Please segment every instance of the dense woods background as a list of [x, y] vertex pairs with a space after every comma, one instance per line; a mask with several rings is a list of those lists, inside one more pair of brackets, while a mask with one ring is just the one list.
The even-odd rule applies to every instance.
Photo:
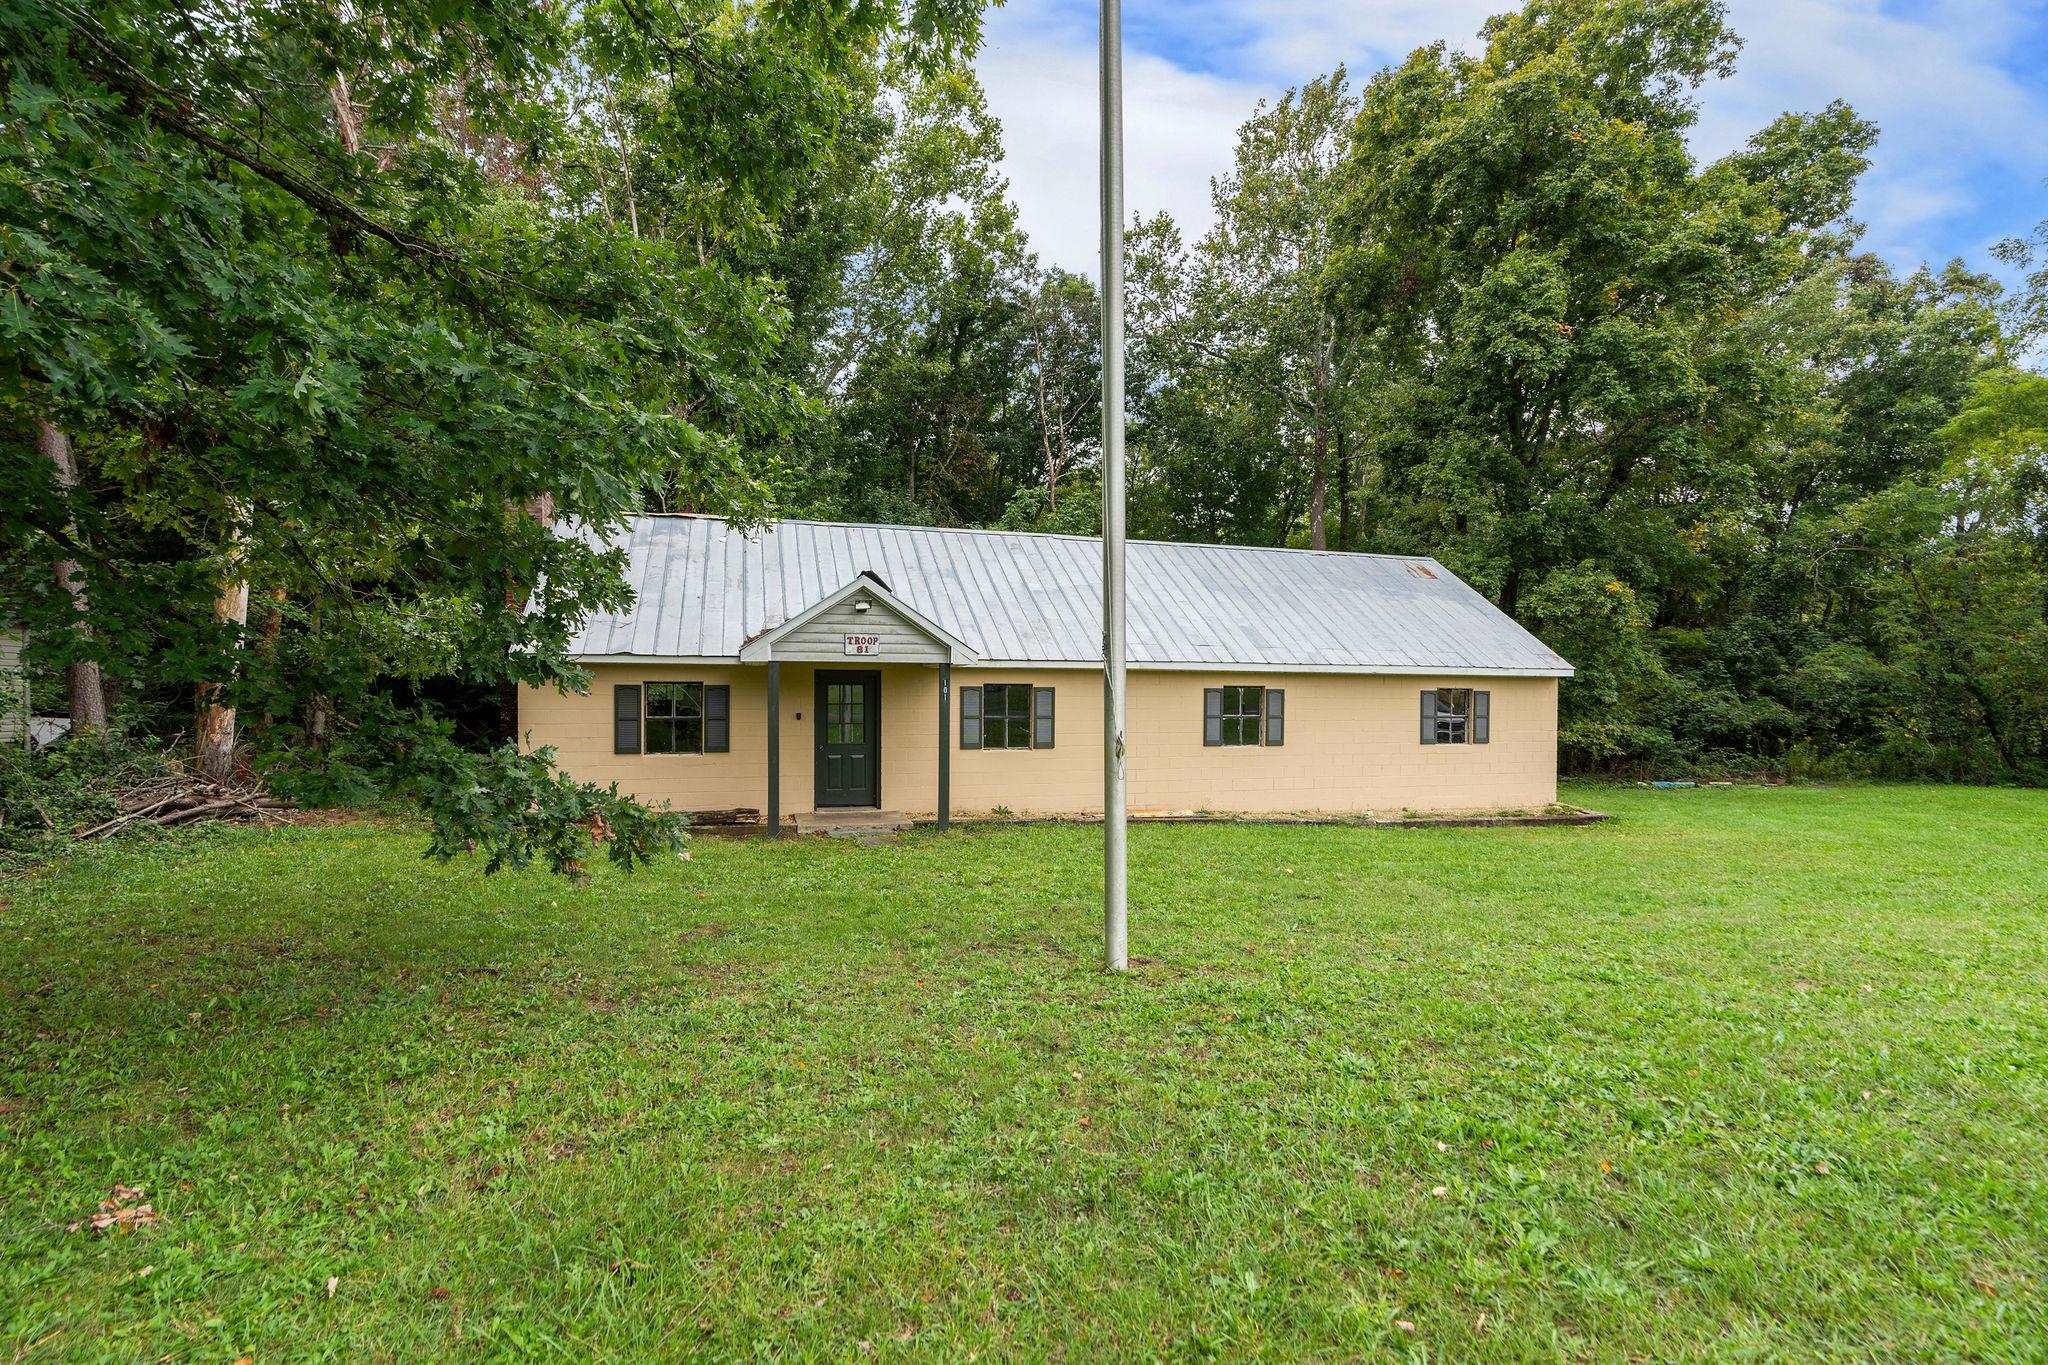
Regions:
[[[0, 123], [0, 613], [29, 627], [38, 668], [65, 681], [80, 725], [192, 739], [203, 765], [253, 761], [274, 784], [322, 794], [407, 790], [439, 814], [438, 846], [573, 861], [579, 829], [629, 861], [674, 834], [661, 820], [488, 744], [513, 681], [574, 682], [560, 646], [576, 614], [623, 591], [609, 557], [544, 529], [557, 516], [605, 525], [638, 508], [1095, 531], [1096, 297], [1091, 281], [1036, 261], [999, 172], [1002, 138], [967, 64], [979, 36], [976, 0], [616, 0], [490, 9], [420, 0], [268, 0], [227, 6], [0, 0], [7, 77]], [[1142, 536], [1438, 555], [1580, 666], [1563, 693], [1565, 762], [1577, 770], [1722, 770], [2039, 782], [2048, 772], [2048, 385], [2028, 364], [2048, 330], [2048, 228], [2001, 248], [2020, 289], [1950, 262], [1902, 274], [1860, 248], [1853, 193], [1877, 130], [1843, 105], [1785, 115], [1712, 164], [1688, 151], [1696, 90], [1730, 70], [1740, 46], [1713, 0], [1537, 0], [1488, 24], [1479, 57], [1433, 46], [1362, 82], [1341, 66], [1251, 118], [1198, 241], [1162, 215], [1132, 225], [1132, 531]]]

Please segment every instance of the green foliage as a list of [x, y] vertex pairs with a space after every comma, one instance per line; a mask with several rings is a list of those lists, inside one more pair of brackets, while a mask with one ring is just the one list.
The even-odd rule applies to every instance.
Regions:
[[[0, 432], [0, 613], [26, 622], [46, 660], [96, 656], [133, 706], [178, 705], [204, 685], [239, 712], [259, 760], [298, 764], [346, 722], [363, 731], [345, 750], [372, 788], [410, 780], [393, 761], [436, 725], [431, 707], [386, 705], [433, 682], [492, 695], [517, 684], [574, 685], [562, 647], [580, 615], [625, 601], [616, 558], [585, 537], [552, 534], [558, 518], [602, 534], [654, 499], [758, 520], [789, 477], [775, 453], [816, 411], [787, 369], [794, 314], [775, 265], [801, 280], [803, 196], [836, 174], [840, 123], [868, 105], [884, 47], [911, 68], [942, 67], [973, 49], [974, 5], [666, 0], [655, 4], [475, 7], [388, 0], [340, 11], [279, 1], [204, 13], [128, 0], [88, 7], [0, 0], [8, 137], [0, 143]], [[39, 420], [71, 433], [83, 481], [66, 494], [29, 440]], [[502, 816], [537, 794], [524, 764], [477, 765]], [[85, 632], [49, 570], [62, 557], [80, 560], [92, 605]], [[238, 580], [256, 603], [247, 627], [216, 617], [216, 600]], [[542, 818], [577, 817], [582, 807], [554, 792]], [[467, 791], [453, 776], [421, 788], [435, 801]], [[531, 843], [531, 829], [504, 846], [515, 861]]]
[[[1695, 168], [1684, 139], [1696, 116], [1691, 90], [1730, 64], [1735, 44], [1716, 3], [1537, 3], [1490, 22], [1483, 56], [1426, 48], [1371, 83], [1356, 127], [1330, 290], [1355, 327], [1373, 336], [1430, 385], [1378, 445], [1398, 536], [1430, 543], [1511, 611], [1549, 570], [1591, 557], [1627, 568], [1644, 513], [1669, 524], [1674, 494], [1715, 479], [1716, 430], [1757, 402], [1757, 356], [1726, 341], [1743, 305], [1784, 287], [1802, 268], [1802, 233], [1773, 208], [1774, 192], [1752, 180], [1780, 164], [1771, 156], [1709, 174]], [[1854, 122], [1832, 125], [1844, 140], [1862, 136]], [[1824, 160], [1853, 175], [1855, 156]]]
[[673, 811], [654, 811], [621, 796], [615, 783], [606, 788], [573, 781], [553, 769], [555, 754], [550, 747], [526, 754], [509, 745], [479, 755], [444, 741], [408, 758], [406, 791], [417, 796], [434, 819], [430, 855], [445, 861], [460, 853], [485, 852], [485, 872], [527, 867], [537, 856], [558, 874], [580, 875], [593, 845], [601, 848], [614, 865], [625, 872], [662, 854], [682, 853], [686, 819]]
[[774, 263], [778, 273], [798, 272], [787, 363], [817, 401], [818, 417], [793, 468], [786, 506], [806, 514], [928, 524], [988, 523], [1002, 517], [1012, 494], [1035, 485], [1057, 502], [1061, 483], [1093, 462], [1098, 427], [1097, 294], [1088, 279], [1041, 265], [1029, 252], [1001, 170], [1001, 132], [970, 69], [894, 59], [880, 64], [868, 105], [849, 121], [831, 175], [818, 185], [799, 240]]
[[118, 737], [80, 737], [37, 751], [18, 744], [0, 744], [0, 870], [36, 863], [67, 845], [73, 833], [115, 817], [117, 797], [123, 790], [169, 771], [164, 755], [155, 747]]
[[900, 103], [887, 111], [888, 129], [871, 168], [839, 211], [851, 217], [862, 246], [846, 263], [826, 326], [814, 343], [813, 383], [833, 398], [827, 434], [832, 456], [814, 467], [810, 498], [864, 519], [891, 512], [918, 522], [986, 519], [1001, 510], [1000, 472], [1024, 346], [1023, 308], [1030, 258], [1000, 171], [1000, 130], [970, 72], [945, 69], [931, 74], [895, 72]]
[[1941, 477], [1971, 504], [1970, 511], [1991, 526], [2020, 535], [2048, 536], [2048, 377], [2007, 367], [1996, 367], [1981, 373], [1959, 411], [1937, 433], [1950, 455]]
[[1345, 184], [1344, 147], [1360, 103], [1342, 67], [1257, 110], [1239, 131], [1232, 171], [1211, 184], [1215, 225], [1190, 249], [1164, 214], [1139, 224], [1129, 238], [1134, 426], [1133, 523], [1151, 533], [1240, 542], [1350, 546], [1351, 451], [1363, 444], [1370, 388], [1384, 376], [1358, 332], [1345, 329], [1324, 296], [1323, 276], [1332, 251], [1332, 218]]
[[1060, 488], [1058, 505], [1052, 505], [1047, 488], [1035, 486], [1019, 489], [1001, 515], [993, 524], [995, 529], [1082, 536], [1099, 536], [1101, 532], [1101, 493], [1099, 479], [1091, 472], [1089, 476], [1070, 480]]
[[362, 807], [384, 802], [408, 803], [424, 813], [433, 831], [427, 854], [444, 861], [461, 854], [480, 854], [488, 873], [538, 862], [557, 875], [581, 876], [597, 852], [625, 871], [683, 850], [687, 818], [666, 808], [650, 808], [621, 795], [616, 786], [577, 781], [555, 769], [553, 748], [524, 753], [511, 744], [486, 747], [459, 744], [449, 723], [423, 718], [380, 697], [366, 704], [363, 724], [348, 725], [320, 748], [281, 748], [263, 755], [261, 772], [272, 791], [310, 805]]
[[1657, 732], [1642, 719], [1669, 687], [1664, 664], [1653, 643], [1650, 612], [1631, 588], [1598, 565], [1586, 563], [1553, 571], [1530, 591], [1524, 604], [1524, 623], [1579, 669], [1579, 681], [1560, 693], [1559, 742], [1565, 761], [1585, 765], [1640, 752], [1657, 742]]
[[[580, 866], [598, 827], [628, 865], [670, 844], [672, 826], [504, 754], [456, 755], [443, 700], [581, 683], [563, 650], [575, 620], [625, 594], [603, 534], [645, 508], [759, 517], [789, 512], [1093, 534], [1098, 518], [1097, 292], [1032, 257], [1001, 173], [1002, 135], [968, 66], [980, 29], [970, 0], [629, 0], [506, 9], [387, 0], [347, 11], [268, 0], [223, 12], [0, 0], [6, 137], [0, 157], [0, 618], [29, 626], [40, 677], [79, 657], [98, 659], [135, 731], [189, 733], [195, 688], [237, 709], [248, 755], [285, 790], [357, 802], [407, 790], [438, 809], [437, 850], [477, 846], [490, 862]], [[1130, 230], [1131, 528], [1143, 536], [1437, 554], [1579, 665], [1561, 696], [1566, 760], [1583, 768], [1708, 767], [2034, 780], [2048, 764], [2041, 703], [2048, 588], [2048, 381], [2013, 365], [2048, 331], [2047, 229], [1998, 249], [2022, 281], [2012, 293], [1959, 266], [1898, 273], [1860, 250], [1850, 207], [1877, 130], [1842, 103], [1780, 117], [1711, 165], [1691, 153], [1698, 88], [1731, 71], [1740, 45], [1716, 0], [1535, 0], [1486, 24], [1479, 53], [1430, 46], [1356, 89], [1342, 66], [1254, 113], [1214, 189], [1215, 227], [1192, 244], [1162, 215]], [[66, 493], [32, 443], [40, 421], [71, 434], [83, 480]], [[92, 604], [82, 628], [50, 567], [77, 558]], [[237, 584], [251, 592], [246, 625], [217, 612]]]
[[2004, 350], [1995, 283], [1956, 266], [1899, 277], [1874, 257], [1853, 255], [1859, 228], [1845, 216], [1877, 131], [1844, 105], [1775, 120], [1736, 154], [1702, 167], [1687, 148], [1699, 86], [1730, 71], [1738, 44], [1715, 0], [1536, 0], [1487, 24], [1483, 54], [1428, 47], [1371, 82], [1356, 119], [1327, 290], [1334, 307], [1378, 350], [1395, 379], [1372, 410], [1364, 512], [1374, 548], [1433, 551], [1557, 647], [1580, 669], [1560, 694], [1564, 756], [1578, 766], [1779, 765], [1977, 779], [2035, 777], [2045, 751], [2030, 699], [2038, 694], [2038, 521], [2027, 518], [2040, 467], [2029, 378], [1976, 379]]

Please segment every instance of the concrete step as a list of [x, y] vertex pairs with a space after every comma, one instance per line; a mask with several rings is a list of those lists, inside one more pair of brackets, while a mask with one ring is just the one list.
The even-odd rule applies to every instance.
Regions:
[[849, 808], [796, 813], [795, 820], [797, 831], [801, 835], [824, 834], [839, 837], [859, 838], [899, 832], [910, 827], [913, 822], [903, 812], [887, 812], [864, 808]]

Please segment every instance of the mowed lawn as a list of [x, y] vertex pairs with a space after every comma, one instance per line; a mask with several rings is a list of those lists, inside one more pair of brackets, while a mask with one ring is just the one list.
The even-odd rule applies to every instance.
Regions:
[[[1910, 788], [1653, 791], [1590, 788], [1567, 794], [1619, 816], [1604, 827], [1414, 831], [1155, 825], [1133, 831], [1133, 973], [1117, 980], [1098, 970], [1098, 831], [1067, 826], [964, 830], [879, 846], [698, 840], [692, 861], [580, 884], [421, 862], [419, 832], [394, 823], [215, 833], [162, 846], [106, 849], [0, 889], [0, 1358], [415, 1359], [432, 1354], [847, 1358], [1357, 1357], [1404, 1351], [1436, 1357], [2048, 1356], [2048, 793]], [[70, 1229], [119, 1183], [143, 1188], [162, 1221], [129, 1233]]]

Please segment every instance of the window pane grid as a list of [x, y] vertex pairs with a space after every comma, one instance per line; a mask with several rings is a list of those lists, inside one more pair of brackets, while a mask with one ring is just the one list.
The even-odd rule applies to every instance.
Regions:
[[1436, 742], [1440, 744], [1460, 744], [1468, 742], [1472, 689], [1438, 689], [1436, 707]]
[[645, 683], [646, 718], [643, 751], [652, 754], [691, 754], [704, 752], [704, 712], [702, 683]]
[[1032, 745], [1033, 690], [1029, 684], [987, 684], [982, 686], [982, 748], [1027, 749]]
[[1264, 688], [1256, 686], [1227, 686], [1222, 689], [1221, 741], [1224, 746], [1255, 746], [1260, 744]]

